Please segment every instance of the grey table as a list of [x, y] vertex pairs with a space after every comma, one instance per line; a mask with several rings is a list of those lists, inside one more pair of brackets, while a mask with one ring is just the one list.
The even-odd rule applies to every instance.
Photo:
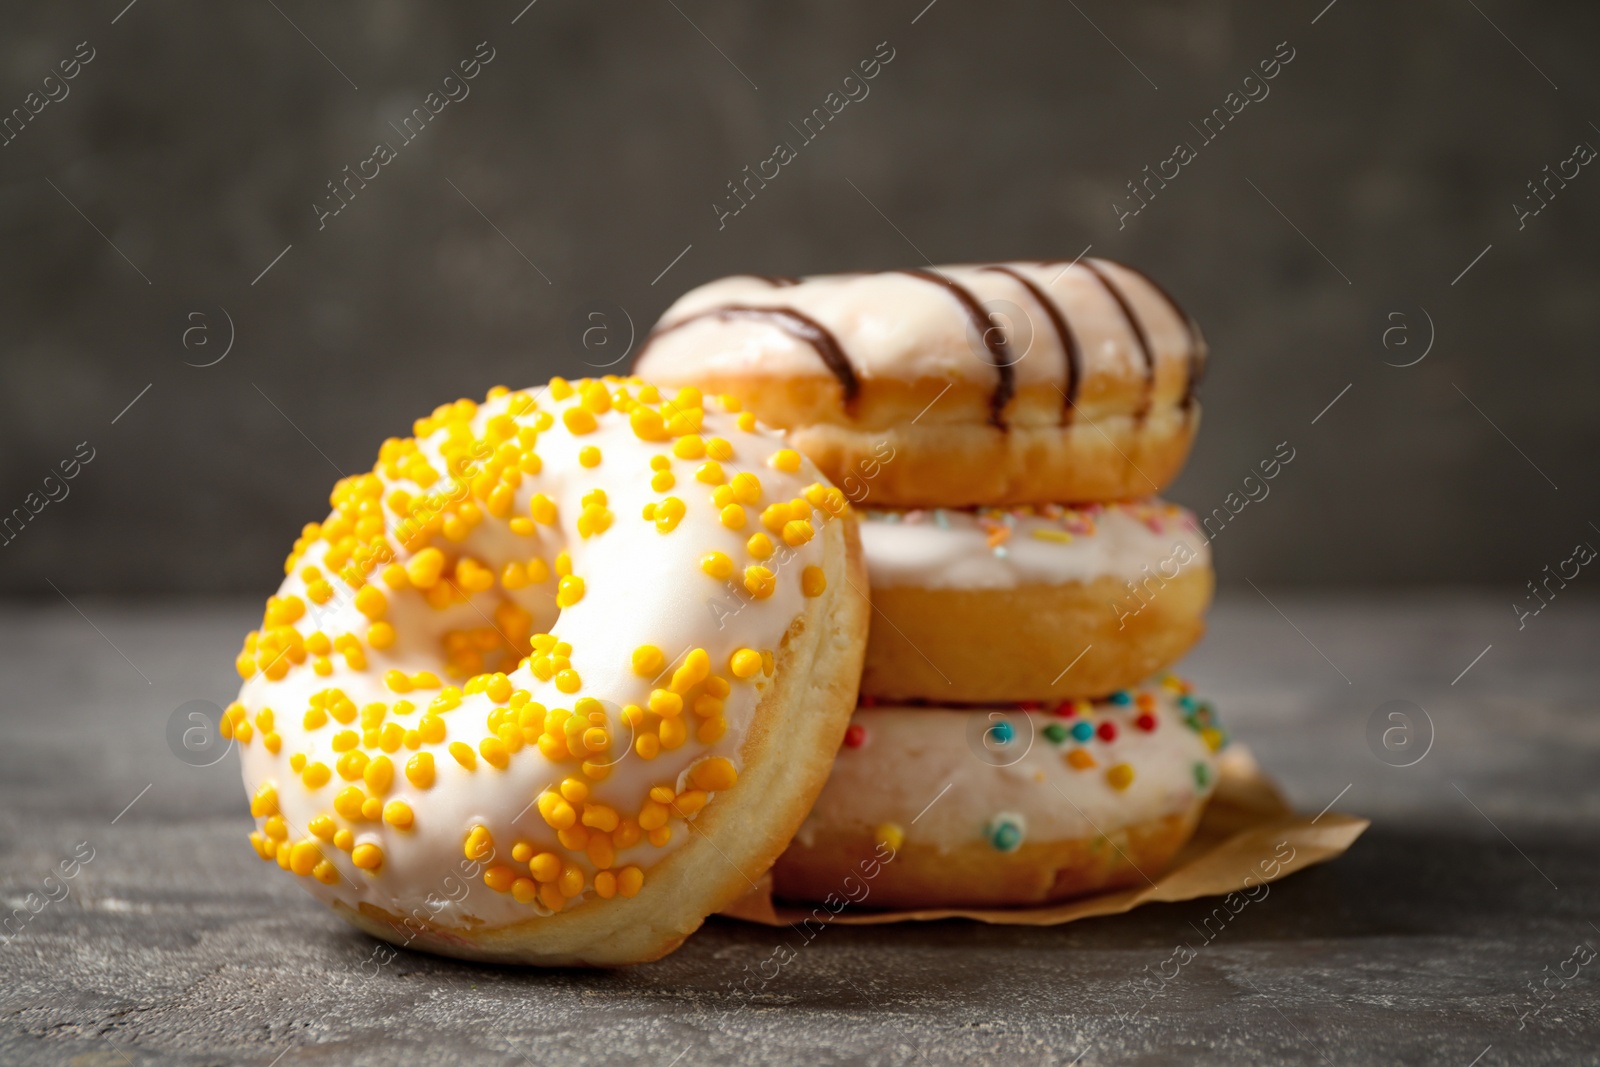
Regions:
[[[1247, 590], [1219, 604], [1208, 639], [1184, 667], [1302, 809], [1337, 808], [1373, 818], [1373, 827], [1344, 858], [1277, 883], [1148, 1001], [1135, 983], [1169, 958], [1211, 906], [1196, 900], [1047, 930], [958, 923], [827, 928], [755, 996], [731, 991], [786, 933], [717, 919], [658, 964], [602, 974], [487, 968], [406, 953], [379, 967], [371, 940], [342, 924], [251, 851], [235, 758], [197, 769], [172, 756], [164, 734], [170, 713], [187, 700], [231, 697], [231, 658], [258, 605], [152, 606], [89, 602], [0, 610], [0, 886], [7, 909], [66, 886], [0, 948], [0, 1062], [99, 1064], [548, 1064], [1113, 1063], [1476, 1064], [1600, 1062], [1600, 960], [1578, 964], [1600, 940], [1600, 708], [1600, 609], [1561, 599], [1520, 631], [1505, 603], [1467, 597], [1266, 600]], [[1392, 698], [1424, 707], [1435, 734], [1422, 761], [1401, 769], [1377, 759], [1366, 738], [1371, 713]], [[44, 881], [82, 842], [94, 851], [70, 881]]]

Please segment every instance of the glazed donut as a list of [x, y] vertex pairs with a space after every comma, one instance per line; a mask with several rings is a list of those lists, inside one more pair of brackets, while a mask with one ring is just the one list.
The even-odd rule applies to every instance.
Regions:
[[1154, 499], [1148, 502], [1088, 506], [863, 513], [861, 528], [874, 608], [861, 692], [878, 699], [968, 703], [1096, 698], [1132, 685], [1176, 661], [1200, 638], [1213, 586], [1209, 544], [1190, 511]]
[[415, 422], [415, 438], [386, 440], [373, 470], [338, 482], [328, 519], [305, 527], [286, 563], [286, 577], [236, 662], [244, 685], [225, 715], [226, 733], [239, 744], [259, 855], [290, 871], [342, 916], [377, 937], [452, 956], [516, 963], [610, 965], [659, 958], [757, 878], [786, 844], [822, 785], [855, 701], [867, 607], [855, 524], [845, 498], [778, 437], [686, 388], [669, 401], [639, 379], [556, 380], [537, 395], [496, 388], [482, 404], [460, 399]]
[[1210, 706], [1190, 697], [1186, 683], [1167, 678], [1159, 684], [1116, 693], [1106, 702], [1068, 701], [1051, 713], [989, 708], [883, 708], [857, 711], [826, 788], [774, 870], [774, 895], [793, 900], [827, 900], [866, 859], [881, 863], [865, 905], [879, 907], [997, 906], [1034, 904], [1141, 882], [1161, 871], [1191, 835], [1216, 779], [1215, 753], [1226, 743]]
[[641, 349], [637, 372], [655, 381], [733, 395], [766, 424], [788, 430], [791, 442], [859, 503], [852, 485], [863, 483], [874, 507], [997, 506], [1065, 501], [1106, 502], [1158, 493], [1181, 468], [1199, 420], [1195, 392], [1207, 351], [1198, 329], [1159, 286], [1133, 269], [1095, 258], [1071, 262], [1016, 262], [789, 279], [741, 275], [715, 281], [686, 293], [667, 310]]

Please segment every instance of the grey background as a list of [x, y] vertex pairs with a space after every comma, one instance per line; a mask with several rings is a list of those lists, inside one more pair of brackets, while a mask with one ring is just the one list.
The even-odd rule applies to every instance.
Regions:
[[[1586, 170], [1520, 232], [1511, 203], [1582, 138], [1600, 145], [1593, 62], [1600, 24], [1594, 5], [1339, 0], [1312, 25], [1325, 3], [976, 4], [951, 0], [865, 5], [580, 4], [563, 0], [482, 4], [168, 4], [112, 2], [14, 7], [0, 36], [0, 108], [11, 109], [84, 39], [97, 56], [0, 156], [0, 509], [11, 510], [82, 440], [97, 452], [70, 490], [0, 552], [0, 592], [266, 593], [300, 524], [321, 515], [334, 477], [370, 465], [379, 441], [443, 400], [587, 369], [567, 324], [598, 300], [622, 306], [639, 332], [683, 289], [725, 273], [837, 271], [993, 258], [1101, 255], [1139, 265], [1170, 288], [1204, 326], [1214, 350], [1200, 443], [1172, 498], [1208, 512], [1283, 440], [1298, 458], [1216, 541], [1223, 581], [1305, 585], [1483, 583], [1509, 597], [1595, 530], [1596, 254], [1597, 191]], [[1154, 164], [1283, 40], [1296, 58], [1175, 181], [1120, 231], [1110, 203], [1145, 164]], [[885, 39], [895, 60], [748, 208], [719, 231], [712, 202]], [[320, 233], [313, 204], [345, 164], [353, 165], [484, 39], [496, 59]], [[1379, 342], [1390, 311], [1406, 312], [1412, 346], [1386, 351]], [[1432, 354], [1406, 370], [1428, 333], [1420, 307], [1437, 326]], [[227, 335], [225, 308], [237, 343], [213, 368]]]

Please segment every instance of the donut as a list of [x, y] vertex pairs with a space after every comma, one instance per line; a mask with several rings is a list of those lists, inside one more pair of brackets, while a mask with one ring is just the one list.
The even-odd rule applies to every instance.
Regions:
[[691, 387], [668, 399], [639, 379], [555, 380], [537, 394], [496, 387], [482, 403], [459, 399], [416, 421], [413, 438], [385, 440], [373, 470], [338, 481], [328, 519], [305, 526], [285, 565], [286, 576], [237, 658], [242, 690], [224, 714], [224, 733], [238, 744], [255, 827], [250, 843], [355, 926], [389, 941], [461, 958], [544, 965], [617, 965], [661, 957], [762, 874], [793, 834], [823, 782], [855, 703], [867, 610], [857, 528], [848, 503], [805, 459], [733, 403], [707, 402]]
[[1199, 421], [1195, 390], [1206, 363], [1206, 345], [1195, 324], [1158, 285], [1131, 268], [1093, 258], [1066, 262], [1016, 262], [793, 278], [736, 275], [695, 288], [670, 306], [641, 347], [636, 371], [652, 380], [735, 396], [765, 424], [788, 430], [791, 442], [859, 503], [852, 486], [863, 486], [875, 508], [999, 506], [1053, 502], [1108, 502], [1158, 493], [1180, 471]]
[[826, 787], [794, 840], [772, 870], [774, 896], [811, 902], [841, 896], [865, 863], [878, 864], [864, 906], [903, 908], [1028, 905], [1141, 883], [1159, 873], [1191, 835], [1216, 781], [1216, 754], [1226, 742], [1210, 705], [1193, 699], [1185, 682], [1170, 678], [1097, 702], [1067, 701], [1048, 712], [1001, 708], [882, 707], [857, 711]]
[[1175, 662], [1200, 638], [1213, 587], [1209, 543], [1191, 513], [1173, 504], [1155, 500], [1122, 504], [863, 513], [861, 528], [874, 612], [866, 653], [862, 693], [878, 699], [968, 703], [1101, 697], [1134, 684]]

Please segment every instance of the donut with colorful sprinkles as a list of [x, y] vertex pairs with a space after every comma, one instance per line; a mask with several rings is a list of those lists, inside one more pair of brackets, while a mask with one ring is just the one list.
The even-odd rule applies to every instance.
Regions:
[[855, 706], [868, 611], [856, 519], [845, 495], [731, 397], [712, 398], [691, 387], [668, 395], [640, 379], [607, 377], [459, 400], [415, 421], [413, 437], [385, 440], [373, 469], [337, 483], [327, 519], [305, 525], [285, 565], [285, 577], [236, 659], [243, 687], [224, 715], [223, 731], [238, 745], [254, 823], [251, 845], [346, 919], [379, 938], [460, 958], [544, 965], [619, 965], [661, 957], [762, 875], [788, 842], [824, 783]]
[[798, 901], [824, 900], [869, 857], [882, 864], [872, 884], [870, 905], [891, 908], [1032, 905], [1141, 883], [1158, 875], [1192, 834], [1215, 783], [1217, 753], [1227, 742], [1210, 703], [1194, 699], [1187, 683], [1170, 676], [1101, 701], [1066, 700], [1052, 706], [862, 707], [853, 720], [854, 742], [841, 749], [828, 783], [793, 842], [773, 868], [775, 896]]

